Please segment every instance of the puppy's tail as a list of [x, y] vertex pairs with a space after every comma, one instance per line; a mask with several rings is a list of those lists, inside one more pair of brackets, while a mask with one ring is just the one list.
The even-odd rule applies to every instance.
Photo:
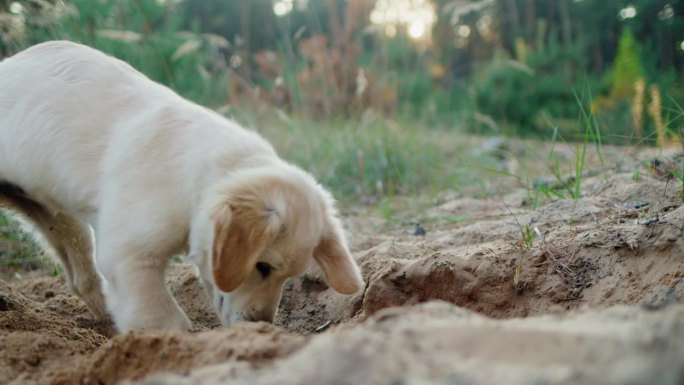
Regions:
[[25, 216], [29, 219], [35, 221], [40, 221], [51, 216], [50, 211], [43, 205], [33, 199], [19, 186], [10, 182], [4, 181], [0, 181], [0, 207], [16, 211]]

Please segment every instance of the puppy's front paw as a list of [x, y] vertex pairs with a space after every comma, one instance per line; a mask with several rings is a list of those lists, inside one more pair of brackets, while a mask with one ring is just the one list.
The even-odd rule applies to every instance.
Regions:
[[164, 282], [163, 269], [146, 266], [141, 267], [128, 260], [120, 259], [118, 264], [110, 268], [111, 272], [105, 272], [106, 283], [105, 288], [107, 306], [115, 321], [118, 331], [123, 332], [131, 330], [149, 329], [160, 330], [190, 330], [192, 324], [166, 287]]

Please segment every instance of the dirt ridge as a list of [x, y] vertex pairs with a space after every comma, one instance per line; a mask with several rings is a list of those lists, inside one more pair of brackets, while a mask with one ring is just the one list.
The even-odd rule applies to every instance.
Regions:
[[[423, 218], [433, 218], [424, 236], [413, 236], [410, 224], [376, 230], [365, 218], [352, 218], [353, 251], [367, 283], [363, 293], [342, 297], [327, 287], [321, 273], [313, 265], [303, 277], [287, 282], [275, 325], [245, 323], [229, 329], [216, 329], [220, 325], [197, 281], [192, 267], [183, 263], [172, 266], [167, 277], [169, 287], [194, 323], [194, 333], [135, 332], [111, 337], [111, 326], [95, 323], [82, 302], [67, 291], [61, 277], [42, 277], [0, 284], [0, 384], [114, 384], [130, 380], [150, 384], [208, 384], [231, 380], [238, 384], [302, 383], [369, 383], [388, 384], [459, 383], [478, 384], [513, 383], [595, 383], [602, 373], [612, 375], [604, 383], [627, 384], [646, 379], [675, 384], [684, 377], [681, 365], [672, 360], [684, 345], [681, 302], [684, 295], [684, 207], [680, 202], [681, 187], [646, 174], [636, 181], [630, 172], [586, 178], [581, 200], [557, 200], [532, 210], [525, 190], [490, 199], [455, 197], [439, 203], [422, 213]], [[501, 344], [492, 334], [518, 348], [497, 352]], [[547, 369], [536, 349], [555, 359]], [[489, 364], [496, 369], [488, 375], [481, 373]], [[524, 240], [525, 227], [529, 228], [530, 239]], [[536, 341], [534, 347], [524, 344], [529, 339]], [[463, 218], [444, 222], [443, 218]]]

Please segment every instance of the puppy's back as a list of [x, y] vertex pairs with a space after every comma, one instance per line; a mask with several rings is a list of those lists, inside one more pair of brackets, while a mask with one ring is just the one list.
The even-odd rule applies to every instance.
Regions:
[[[239, 125], [184, 99], [168, 88], [152, 81], [124, 62], [89, 47], [64, 41], [56, 41], [37, 45], [0, 62], [0, 181], [8, 181], [19, 186], [40, 202], [73, 212], [93, 212], [98, 205], [104, 182], [114, 174], [118, 179], [125, 170], [138, 169], [144, 174], [168, 179], [158, 184], [187, 185], [188, 178], [199, 180], [209, 164], [223, 163], [229, 166], [248, 156], [259, 154], [275, 158], [273, 148], [256, 133], [242, 129]], [[57, 196], [60, 202], [50, 201]]]
[[[151, 81], [124, 62], [94, 49], [79, 44], [63, 41], [55, 41], [36, 45], [0, 62], [0, 110], [4, 122], [21, 119], [16, 115], [26, 116], [51, 114], [51, 118], [56, 118], [60, 121], [68, 119], [74, 122], [89, 122], [87, 129], [72, 123], [73, 129], [86, 129], [91, 132], [96, 129], [105, 129], [118, 119], [131, 117], [123, 114], [133, 112], [157, 101], [173, 98], [175, 94], [170, 90]], [[31, 129], [37, 129], [45, 124], [37, 124]], [[8, 129], [4, 123], [2, 129]], [[62, 123], [61, 127], [70, 126]]]
[[[124, 62], [82, 45], [63, 41], [56, 41], [36, 45], [0, 62], [0, 179], [17, 184], [40, 200], [49, 202], [50, 196], [59, 195], [63, 202], [58, 206], [89, 205], [96, 199], [101, 163], [117, 127], [130, 127], [131, 123], [157, 106], [180, 98], [170, 90], [151, 81]], [[77, 210], [88, 210], [88, 207], [71, 207]]]

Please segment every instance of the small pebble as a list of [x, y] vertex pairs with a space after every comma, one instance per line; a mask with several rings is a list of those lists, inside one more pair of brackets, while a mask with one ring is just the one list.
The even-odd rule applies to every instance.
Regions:
[[27, 364], [34, 367], [39, 365], [41, 360], [39, 356], [28, 356], [30, 357], [26, 357], [24, 360]]
[[420, 222], [415, 224], [415, 228], [413, 234], [413, 235], [418, 236], [425, 236], [427, 232], [425, 228], [421, 226]]

